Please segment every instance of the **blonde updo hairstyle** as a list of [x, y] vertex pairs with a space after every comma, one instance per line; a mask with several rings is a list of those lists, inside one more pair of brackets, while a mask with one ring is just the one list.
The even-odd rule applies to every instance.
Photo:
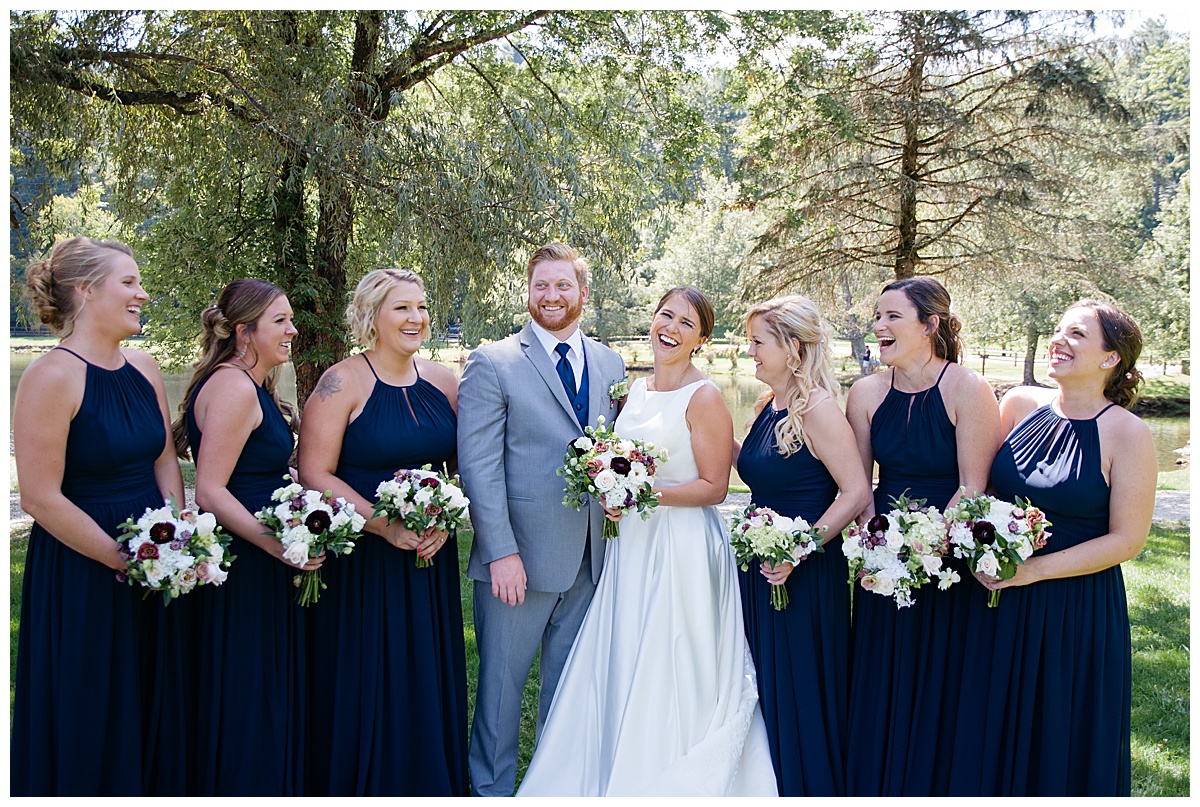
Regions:
[[1109, 400], [1126, 409], [1130, 409], [1138, 400], [1144, 381], [1142, 374], [1135, 366], [1143, 345], [1143, 338], [1139, 327], [1129, 314], [1113, 305], [1087, 297], [1077, 302], [1069, 308], [1086, 308], [1094, 311], [1101, 326], [1104, 348], [1118, 353], [1118, 361], [1106, 381], [1104, 396]]
[[[401, 283], [409, 282], [415, 284], [424, 291], [424, 282], [415, 272], [394, 268], [383, 268], [370, 271], [359, 281], [352, 300], [345, 310], [345, 319], [355, 341], [365, 349], [374, 349], [378, 339], [376, 323], [380, 309], [391, 290]], [[427, 339], [431, 332], [427, 324], [421, 334], [421, 340]]]
[[[785, 295], [760, 303], [749, 311], [745, 319], [747, 331], [755, 318], [787, 355], [787, 365], [791, 375], [783, 401], [776, 401], [776, 409], [786, 408], [789, 413], [774, 426], [778, 453], [786, 457], [801, 450], [805, 444], [801, 415], [808, 409], [814, 390], [823, 389], [836, 399], [839, 386], [832, 370], [832, 351], [828, 334], [817, 306], [809, 299], [800, 295]], [[757, 401], [754, 409], [756, 417], [774, 397], [773, 390], [768, 390]]]
[[26, 290], [38, 313], [39, 321], [49, 326], [52, 332], [62, 340], [71, 335], [82, 303], [78, 292], [84, 292], [105, 279], [113, 269], [113, 261], [118, 253], [133, 258], [133, 252], [127, 245], [114, 241], [101, 241], [83, 237], [73, 237], [56, 242], [48, 255], [31, 262], [26, 271]]
[[[192, 376], [178, 408], [179, 415], [173, 425], [173, 434], [177, 455], [186, 460], [189, 455], [189, 435], [187, 411], [196, 391], [205, 380], [220, 367], [238, 367], [230, 362], [238, 355], [237, 326], [244, 325], [247, 332], [253, 332], [268, 307], [285, 292], [268, 281], [252, 278], [242, 278], [229, 283], [214, 302], [203, 311], [201, 317], [200, 357], [194, 366]], [[298, 432], [300, 416], [294, 405], [278, 396], [277, 388], [279, 367], [269, 370], [263, 385], [289, 423], [294, 432]], [[258, 356], [255, 352], [252, 356], [241, 356], [247, 366], [252, 367], [258, 362]]]

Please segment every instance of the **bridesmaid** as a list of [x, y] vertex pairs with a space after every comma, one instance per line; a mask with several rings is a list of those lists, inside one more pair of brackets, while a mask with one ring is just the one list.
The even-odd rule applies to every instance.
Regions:
[[[290, 304], [279, 287], [257, 278], [231, 282], [202, 314], [201, 352], [174, 425], [175, 449], [186, 460], [189, 448], [196, 465], [196, 500], [232, 537], [230, 552], [238, 558], [221, 588], [194, 591], [197, 629], [206, 639], [201, 652], [193, 653], [198, 697], [194, 783], [189, 796], [301, 796], [303, 718], [305, 702], [303, 612], [294, 602], [292, 579], [299, 569], [282, 559], [282, 544], [267, 534], [252, 514], [269, 503], [273, 491], [284, 484], [294, 443], [293, 430], [299, 419], [293, 405], [279, 398], [275, 388], [278, 368], [290, 360], [291, 341], [296, 333]], [[312, 559], [305, 568], [317, 568], [323, 559]]]
[[154, 596], [142, 603], [142, 592], [113, 578], [126, 567], [115, 540], [121, 523], [172, 496], [183, 502], [183, 484], [170, 439], [163, 377], [149, 354], [120, 346], [122, 341], [140, 332], [140, 310], [147, 298], [131, 249], [120, 243], [73, 238], [58, 242], [45, 259], [34, 261], [27, 270], [27, 287], [40, 319], [62, 339], [57, 347], [28, 366], [18, 385], [13, 412], [13, 438], [23, 509], [34, 517], [24, 574], [12, 713], [10, 796], [139, 796], [148, 793], [158, 756], [155, 714], [163, 702], [158, 691], [154, 642], [161, 625], [162, 602]]
[[[961, 364], [960, 319], [949, 311], [950, 296], [941, 284], [929, 277], [912, 277], [886, 285], [876, 305], [874, 331], [879, 343], [879, 360], [891, 370], [859, 379], [848, 394], [847, 412], [868, 477], [877, 461], [880, 475], [873, 501], [859, 517], [861, 524], [876, 513], [890, 511], [890, 500], [904, 492], [942, 510], [959, 499], [961, 486], [969, 496], [986, 490], [988, 473], [1000, 442], [1000, 419], [995, 397], [987, 381]], [[967, 644], [967, 608], [978, 591], [964, 565], [957, 567], [962, 580], [945, 591], [929, 585], [919, 591], [912, 606], [898, 610], [891, 598], [856, 590], [854, 598], [854, 656], [851, 670], [847, 784], [848, 796], [946, 796]]]
[[[746, 632], [757, 669], [760, 701], [767, 729], [780, 796], [845, 796], [844, 756], [846, 751], [850, 649], [850, 606], [847, 562], [840, 549], [840, 533], [870, 501], [870, 488], [854, 446], [854, 435], [837, 402], [838, 384], [831, 370], [831, 349], [817, 307], [805, 297], [790, 294], [757, 305], [748, 314], [749, 355], [755, 360], [755, 376], [771, 388], [757, 401], [757, 416], [736, 457], [738, 473], [750, 487], [753, 503], [826, 529], [825, 551], [810, 556], [795, 568], [790, 562], [771, 567], [752, 562], [748, 571], [739, 573]], [[785, 584], [790, 604], [782, 611], [774, 610], [769, 599], [772, 584]]]
[[1148, 536], [1155, 501], [1156, 461], [1150, 429], [1128, 410], [1136, 401], [1142, 378], [1135, 366], [1143, 336], [1129, 314], [1109, 304], [1084, 299], [1065, 311], [1050, 342], [1048, 375], [1057, 388], [1025, 386], [1010, 389], [1001, 403], [1002, 426], [1008, 435], [992, 467], [992, 481], [999, 498], [1028, 497], [1052, 523], [1048, 545], [1037, 552], [1007, 582], [983, 577], [987, 589], [1001, 590], [987, 693], [996, 706], [978, 714], [985, 727], [983, 794], [1000, 796], [1130, 796], [1131, 640], [1125, 589], [1119, 564], [1138, 556]]
[[[311, 641], [312, 698], [308, 760], [308, 795], [407, 796], [467, 796], [466, 738], [467, 714], [465, 655], [456, 536], [440, 532], [423, 539], [396, 522], [371, 517], [353, 553], [330, 561], [323, 576], [329, 588], [312, 610]], [[457, 381], [451, 370], [416, 355], [430, 325], [423, 283], [413, 272], [382, 268], [368, 273], [360, 282], [347, 312], [348, 323], [364, 351], [330, 367], [308, 399], [301, 433], [300, 472], [303, 484], [347, 498], [363, 516], [371, 516], [377, 486], [400, 468], [453, 466], [456, 452]], [[417, 555], [434, 560], [430, 568], [416, 567]]]

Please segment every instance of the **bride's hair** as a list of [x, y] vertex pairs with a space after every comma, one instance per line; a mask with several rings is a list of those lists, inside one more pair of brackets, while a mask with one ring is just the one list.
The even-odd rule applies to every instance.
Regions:
[[[797, 452], [805, 446], [801, 415], [811, 406], [814, 390], [823, 389], [836, 399], [839, 385], [832, 371], [832, 354], [828, 334], [816, 305], [809, 299], [800, 295], [786, 295], [760, 303], [749, 311], [745, 320], [747, 330], [755, 319], [787, 354], [787, 364], [791, 377], [783, 401], [777, 402], [777, 408], [786, 408], [788, 413], [775, 427], [777, 451], [785, 457]], [[754, 409], [756, 417], [775, 395], [769, 388], [757, 401]]]
[[[655, 315], [660, 311], [671, 297], [679, 296], [692, 306], [697, 312], [701, 334], [701, 345], [711, 337], [715, 324], [715, 311], [710, 301], [700, 290], [692, 286], [678, 286], [669, 290], [660, 298], [654, 310]], [[693, 356], [700, 351], [702, 346], [698, 346], [693, 352]]]

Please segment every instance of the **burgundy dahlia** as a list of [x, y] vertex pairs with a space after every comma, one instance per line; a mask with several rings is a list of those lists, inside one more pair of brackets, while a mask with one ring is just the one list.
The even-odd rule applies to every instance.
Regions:
[[972, 529], [972, 534], [974, 539], [980, 543], [990, 543], [994, 541], [995, 537], [995, 527], [990, 523], [986, 521], [976, 521]]
[[322, 510], [314, 510], [305, 520], [305, 526], [313, 535], [318, 535], [328, 530], [331, 525], [331, 518], [329, 514]]
[[868, 522], [867, 528], [869, 533], [873, 534], [879, 532], [886, 532], [889, 527], [888, 518], [884, 515], [874, 515]]
[[610, 467], [613, 472], [620, 475], [628, 475], [631, 469], [631, 464], [629, 460], [624, 457], [618, 456], [612, 459], [610, 463]]
[[157, 544], [162, 544], [171, 542], [175, 535], [176, 529], [174, 524], [169, 522], [160, 522], [153, 525], [150, 530], [150, 537], [153, 542]]

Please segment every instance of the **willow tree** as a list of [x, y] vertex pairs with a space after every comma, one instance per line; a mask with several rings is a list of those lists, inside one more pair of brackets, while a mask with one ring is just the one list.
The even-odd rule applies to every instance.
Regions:
[[[288, 290], [301, 332], [296, 341], [298, 391], [302, 401], [323, 369], [347, 353], [340, 317], [348, 286], [363, 271], [383, 263], [410, 266], [425, 275], [437, 313], [468, 315], [479, 333], [509, 327], [491, 316], [511, 294], [521, 252], [552, 238], [572, 240], [593, 257], [599, 271], [620, 271], [634, 247], [635, 221], [656, 205], [664, 188], [680, 187], [705, 135], [701, 119], [674, 90], [688, 73], [687, 56], [735, 27], [738, 17], [718, 14], [514, 11], [107, 11], [99, 12], [16, 12], [10, 16], [12, 136], [14, 143], [58, 174], [95, 168], [113, 190], [111, 204], [143, 258], [148, 285], [156, 292], [148, 329], [178, 359], [190, 353], [199, 311], [229, 278], [256, 274]], [[809, 24], [793, 14], [790, 31]], [[785, 36], [789, 25], [768, 25]]]
[[1103, 61], [1090, 59], [1086, 35], [1091, 15], [978, 11], [898, 11], [873, 13], [858, 40], [835, 52], [800, 51], [775, 71], [761, 67], [743, 87], [752, 112], [742, 173], [750, 204], [764, 209], [771, 222], [756, 243], [754, 256], [768, 259], [761, 280], [773, 288], [811, 290], [844, 310], [860, 327], [881, 281], [921, 274], [997, 279], [1017, 271], [1075, 271], [1096, 258], [1082, 249], [1082, 240], [1104, 237], [1110, 223], [1097, 219], [1086, 203], [1089, 177], [1074, 172], [1081, 163], [1091, 172], [1129, 158], [1126, 136], [1132, 119], [1128, 109], [1112, 97]]

